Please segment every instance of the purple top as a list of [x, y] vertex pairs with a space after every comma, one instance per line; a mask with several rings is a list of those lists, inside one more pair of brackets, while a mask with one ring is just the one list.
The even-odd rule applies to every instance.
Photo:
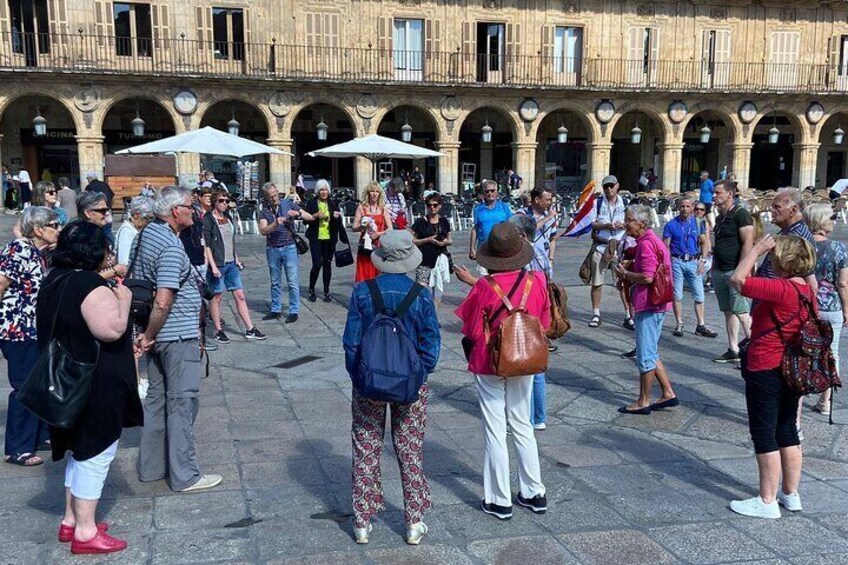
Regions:
[[[644, 234], [636, 239], [636, 256], [631, 271], [653, 276], [656, 272], [659, 265], [660, 257], [668, 270], [671, 274], [671, 263], [670, 252], [659, 237], [654, 232], [649, 227]], [[648, 297], [649, 284], [632, 283], [632, 302], [636, 312], [648, 311], [657, 313], [668, 311], [671, 307], [671, 303], [667, 303], [661, 306], [654, 306], [650, 304]]]

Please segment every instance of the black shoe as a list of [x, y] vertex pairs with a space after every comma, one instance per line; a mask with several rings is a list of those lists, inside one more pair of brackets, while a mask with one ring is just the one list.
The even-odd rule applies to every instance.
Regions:
[[627, 317], [624, 321], [622, 325], [624, 328], [633, 331], [635, 331], [635, 322], [632, 317]]
[[713, 338], [717, 337], [718, 333], [712, 330], [705, 325], [698, 325], [696, 328], [695, 333], [698, 335], [709, 338]]
[[277, 312], [269, 312], [269, 313], [264, 316], [263, 316], [262, 320], [265, 321], [276, 320], [281, 318], [282, 317], [281, 313]]
[[225, 344], [230, 342], [230, 340], [228, 336], [222, 330], [215, 333], [214, 338], [218, 343], [222, 343]]
[[623, 353], [620, 357], [624, 359], [634, 359], [636, 356], [636, 349]]
[[298, 314], [290, 314], [286, 317], [285, 322], [286, 324], [293, 323], [297, 321], [299, 317]]
[[330, 294], [331, 293], [324, 293], [323, 297], [323, 301], [326, 303], [328, 303], [332, 302], [332, 298]]
[[314, 290], [309, 290], [308, 296], [307, 299], [311, 302], [316, 302], [317, 298], [316, 294]]
[[673, 330], [673, 335], [677, 337], [681, 337], [684, 336], [684, 328], [683, 324], [677, 324], [674, 331]]
[[501, 506], [494, 504], [487, 504], [484, 500], [481, 507], [484, 512], [493, 516], [503, 521], [511, 519], [512, 515], [513, 515], [511, 506]]
[[735, 363], [740, 361], [740, 357], [739, 352], [735, 352], [729, 349], [725, 353], [718, 357], [713, 359], [714, 362], [723, 364], [728, 363]]
[[252, 329], [246, 331], [245, 338], [249, 340], [264, 340], [268, 337], [254, 326]]
[[533, 512], [539, 514], [545, 513], [547, 509], [546, 496], [544, 495], [537, 495], [530, 499], [526, 499], [519, 493], [516, 498], [516, 501], [518, 505], [528, 508]]

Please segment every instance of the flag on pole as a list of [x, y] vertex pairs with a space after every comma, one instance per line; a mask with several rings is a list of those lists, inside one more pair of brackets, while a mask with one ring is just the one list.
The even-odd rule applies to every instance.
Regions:
[[590, 232], [592, 228], [592, 224], [595, 220], [597, 215], [594, 196], [595, 190], [595, 185], [594, 181], [590, 181], [584, 188], [578, 199], [577, 206], [578, 211], [571, 223], [565, 231], [560, 237], [577, 237]]

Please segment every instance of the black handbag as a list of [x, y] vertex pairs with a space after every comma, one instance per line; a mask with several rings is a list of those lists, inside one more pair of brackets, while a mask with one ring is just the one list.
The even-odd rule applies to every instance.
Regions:
[[[130, 278], [124, 278], [123, 284], [132, 292], [132, 298], [130, 312], [132, 318], [135, 324], [143, 327], [147, 326], [153, 307], [153, 303], [156, 292], [156, 288], [153, 282], [144, 279]], [[138, 236], [138, 241], [129, 266], [127, 270], [128, 276], [132, 273], [140, 250], [144, 229], [142, 229]]]
[[292, 234], [295, 244], [297, 252], [300, 256], [306, 254], [309, 250], [309, 245], [305, 238], [300, 235], [296, 233], [292, 229]]
[[202, 276], [199, 270], [196, 266], [192, 266], [195, 272], [196, 276], [196, 284], [200, 295], [202, 299], [207, 301], [213, 299], [215, 295], [214, 291], [210, 287], [207, 283], [205, 277]]
[[72, 427], [88, 402], [93, 383], [94, 373], [99, 359], [100, 349], [99, 341], [95, 340], [96, 355], [93, 363], [76, 361], [54, 335], [59, 312], [66, 287], [73, 273], [69, 273], [66, 278], [54, 313], [48, 345], [41, 353], [35, 366], [15, 395], [17, 400], [39, 418], [54, 427], [67, 429]]
[[346, 246], [340, 249], [338, 247], [334, 252], [335, 267], [342, 268], [354, 264], [354, 259], [351, 247], [349, 243]]

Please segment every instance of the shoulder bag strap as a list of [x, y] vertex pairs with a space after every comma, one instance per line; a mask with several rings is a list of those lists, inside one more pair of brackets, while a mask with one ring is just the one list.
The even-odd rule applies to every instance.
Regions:
[[146, 225], [141, 231], [139, 231], [138, 237], [138, 241], [134, 250], [132, 258], [129, 267], [128, 265], [127, 273], [133, 273], [133, 268], [137, 260], [142, 241], [143, 232], [147, 229]]
[[[74, 271], [70, 271], [63, 277], [64, 281], [59, 296], [59, 300], [54, 313], [52, 320], [50, 332], [50, 337], [48, 338], [48, 342], [52, 340], [55, 332], [55, 328], [57, 323], [59, 314], [67, 286]], [[55, 285], [58, 281], [54, 281]], [[43, 286], [41, 290], [44, 290]]]
[[384, 314], [386, 310], [384, 302], [378, 285], [377, 284], [375, 279], [369, 279], [366, 283], [371, 295], [375, 311], [375, 315], [380, 314]]
[[413, 284], [409, 291], [395, 312], [396, 317], [400, 319], [405, 315], [424, 287], [417, 283], [413, 283]]

